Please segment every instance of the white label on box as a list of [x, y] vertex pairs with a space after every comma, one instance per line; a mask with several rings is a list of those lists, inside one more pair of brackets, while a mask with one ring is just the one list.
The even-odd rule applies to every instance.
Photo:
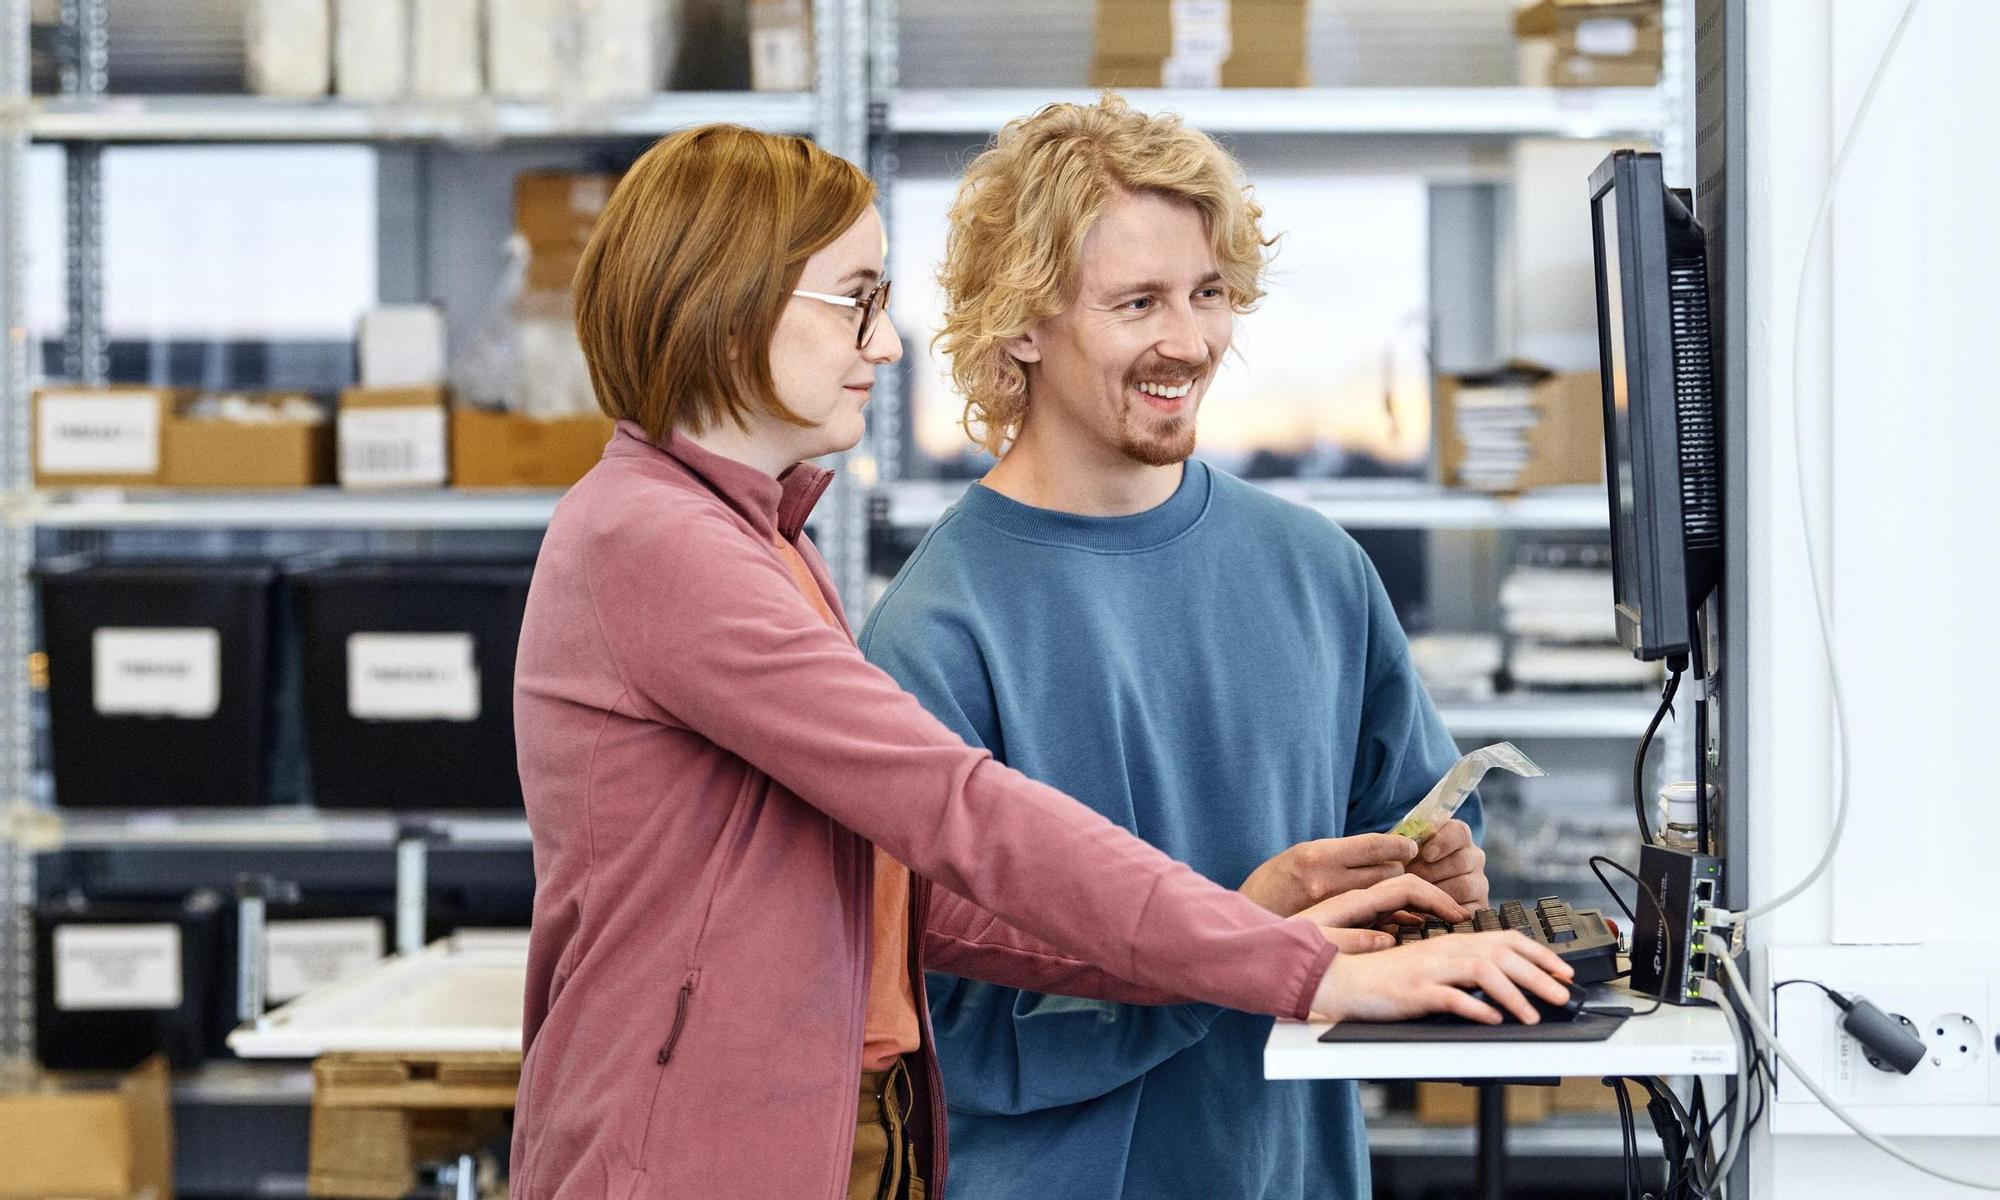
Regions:
[[1213, 88], [1221, 85], [1221, 60], [1214, 57], [1200, 57], [1186, 58], [1176, 56], [1167, 58], [1162, 64], [1161, 81], [1164, 88]]
[[169, 1010], [180, 1008], [183, 998], [181, 929], [175, 924], [163, 923], [122, 925], [58, 925], [53, 932], [53, 952], [56, 1010], [65, 1012], [88, 1011]]
[[345, 486], [431, 486], [446, 483], [446, 413], [442, 406], [342, 409], [338, 419], [340, 482]]
[[752, 30], [750, 34], [752, 88], [761, 92], [803, 91], [812, 88], [813, 81], [807, 34], [804, 28], [766, 28]]
[[385, 955], [384, 923], [374, 918], [333, 919], [273, 920], [266, 926], [266, 997], [269, 1004], [287, 1003], [313, 989], [353, 977], [379, 962]]
[[92, 632], [93, 707], [99, 715], [206, 719], [215, 716], [220, 704], [220, 631], [210, 628], [129, 628], [101, 627]]
[[151, 393], [87, 395], [44, 395], [38, 399], [39, 425], [37, 464], [43, 474], [154, 475], [160, 468], [160, 400]]
[[1172, 38], [1171, 58], [1193, 63], [1213, 59], [1218, 71], [1222, 61], [1229, 57], [1232, 50], [1230, 0], [1172, 0], [1170, 15]]
[[1633, 20], [1621, 18], [1590, 18], [1582, 21], [1576, 26], [1575, 41], [1578, 52], [1588, 55], [1603, 57], [1620, 57], [1636, 54], [1638, 46], [1638, 26]]
[[475, 659], [475, 642], [471, 633], [355, 633], [348, 638], [348, 706], [350, 715], [359, 720], [417, 721], [422, 720], [473, 721], [480, 715], [480, 681]]

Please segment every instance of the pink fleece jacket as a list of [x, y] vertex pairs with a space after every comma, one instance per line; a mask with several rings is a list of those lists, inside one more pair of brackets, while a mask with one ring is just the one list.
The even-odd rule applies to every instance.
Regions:
[[[676, 437], [658, 447], [622, 423], [599, 464], [559, 503], [540, 552], [520, 639], [515, 724], [537, 881], [525, 1004], [524, 1061], [511, 1160], [516, 1200], [664, 1197], [836, 1200], [846, 1193], [870, 953], [872, 842], [913, 869], [910, 969], [920, 1012], [927, 964], [1013, 986], [1140, 1001], [1186, 997], [1263, 1013], [1301, 1018], [1334, 951], [1311, 925], [1279, 919], [1178, 864], [1071, 799], [972, 750], [860, 655], [846, 629], [828, 627], [795, 588], [771, 541], [775, 532], [795, 542], [837, 609], [830, 579], [801, 527], [831, 476], [804, 464], [777, 480]], [[913, 1132], [935, 1197], [944, 1190], [943, 1106], [926, 1024]]]

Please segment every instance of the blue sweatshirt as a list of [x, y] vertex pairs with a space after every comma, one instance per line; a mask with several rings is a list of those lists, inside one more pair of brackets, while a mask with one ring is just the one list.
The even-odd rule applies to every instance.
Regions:
[[[1371, 563], [1350, 536], [1323, 518], [1195, 460], [1165, 504], [1128, 518], [1092, 518], [1033, 508], [975, 484], [928, 535], [871, 615], [861, 648], [962, 737], [1029, 775], [1066, 791], [1217, 882], [1233, 888], [1270, 857], [1303, 840], [1389, 829], [1450, 765], [1457, 753], [1410, 665], [1406, 641]], [[926, 980], [949, 1108], [953, 1200], [1364, 1197], [1370, 1192], [1365, 1134], [1352, 1083], [1265, 1082], [1260, 1063], [1271, 1019], [1206, 1006], [1140, 1007], [1029, 993], [932, 973]], [[1460, 813], [1479, 830], [1476, 797]]]

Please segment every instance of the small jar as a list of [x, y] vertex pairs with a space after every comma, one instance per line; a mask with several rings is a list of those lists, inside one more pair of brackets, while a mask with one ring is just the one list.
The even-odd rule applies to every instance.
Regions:
[[[1680, 781], [1666, 784], [1658, 794], [1660, 826], [1654, 840], [1662, 846], [1700, 853], [1703, 849], [1699, 837], [1700, 820], [1697, 805], [1697, 785], [1691, 781]], [[1707, 788], [1708, 798], [1712, 804], [1716, 789], [1712, 783]]]

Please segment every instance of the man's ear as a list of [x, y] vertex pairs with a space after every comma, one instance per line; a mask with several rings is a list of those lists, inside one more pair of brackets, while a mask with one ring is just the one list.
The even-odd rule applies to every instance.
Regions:
[[1005, 351], [1016, 360], [1023, 363], [1038, 363], [1042, 358], [1036, 338], [1036, 331], [1032, 329], [1026, 333], [1010, 340], [1004, 344]]

